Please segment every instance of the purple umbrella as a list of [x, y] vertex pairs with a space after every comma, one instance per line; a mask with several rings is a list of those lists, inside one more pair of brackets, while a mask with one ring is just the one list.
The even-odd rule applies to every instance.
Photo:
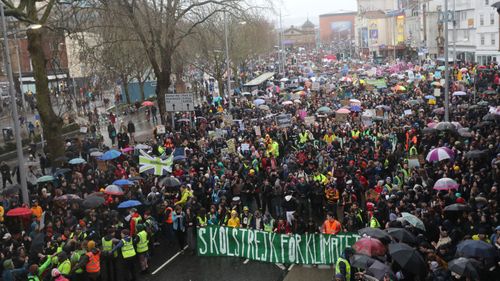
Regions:
[[446, 147], [440, 147], [438, 148], [432, 149], [427, 155], [426, 160], [429, 162], [436, 162], [441, 161], [447, 159], [453, 159], [454, 157], [454, 152], [450, 149]]
[[435, 182], [433, 189], [436, 190], [443, 190], [458, 189], [459, 185], [456, 181], [450, 178], [442, 178]]

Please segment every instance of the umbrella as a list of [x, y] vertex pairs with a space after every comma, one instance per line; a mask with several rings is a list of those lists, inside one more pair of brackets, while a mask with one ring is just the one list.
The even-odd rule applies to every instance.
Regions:
[[480, 209], [487, 205], [488, 204], [488, 200], [486, 198], [481, 196], [478, 196], [474, 198], [476, 207]]
[[71, 159], [68, 163], [74, 165], [86, 163], [86, 160], [82, 158], [73, 158], [75, 159]]
[[442, 107], [438, 107], [440, 108], [433, 109], [432, 112], [436, 114], [443, 114], [445, 113], [445, 109]]
[[458, 189], [459, 185], [456, 181], [450, 178], [445, 178], [447, 177], [443, 178], [442, 178], [436, 181], [433, 187], [434, 190], [443, 190]]
[[422, 128], [422, 133], [427, 134], [433, 134], [437, 132], [437, 130], [435, 128], [427, 127], [423, 129]]
[[2, 194], [8, 196], [18, 193], [20, 190], [20, 186], [18, 184], [14, 184], [14, 185], [9, 186], [2, 190]]
[[129, 147], [122, 148], [122, 152], [125, 153], [127, 153], [131, 151], [134, 151], [134, 147], [128, 146]]
[[437, 87], [441, 87], [442, 86], [440, 82], [434, 81], [436, 82], [432, 82], [431, 85]]
[[162, 186], [164, 185], [168, 187], [176, 187], [181, 185], [180, 181], [176, 178], [171, 176], [169, 177], [164, 178], [159, 182], [160, 186]]
[[56, 159], [53, 159], [57, 162], [66, 162], [70, 159], [68, 157], [64, 156], [59, 156], [61, 157], [57, 157]]
[[410, 232], [403, 228], [388, 228], [386, 230], [389, 235], [394, 238], [399, 242], [411, 244], [417, 244], [417, 238]]
[[465, 96], [467, 95], [466, 92], [462, 91], [456, 91], [451, 95], [454, 96]]
[[350, 99], [349, 102], [352, 103], [359, 103], [360, 105], [361, 101], [357, 99]]
[[107, 150], [100, 158], [100, 160], [105, 160], [105, 161], [114, 159], [119, 157], [122, 153], [116, 150]]
[[337, 109], [336, 114], [349, 114], [350, 112], [350, 110], [346, 108], [342, 108], [338, 110]]
[[424, 223], [417, 217], [411, 214], [406, 212], [402, 212], [401, 215], [402, 215], [402, 219], [408, 222], [408, 223], [416, 228], [426, 231]]
[[113, 185], [122, 186], [127, 185], [131, 185], [135, 184], [131, 181], [127, 179], [118, 179], [113, 182]]
[[462, 137], [466, 137], [467, 138], [472, 137], [472, 133], [469, 128], [461, 128], [457, 130], [458, 134]]
[[105, 189], [104, 193], [106, 194], [113, 195], [123, 195], [124, 193], [123, 189], [119, 186], [112, 184], [113, 185], [108, 185]]
[[6, 215], [10, 217], [25, 216], [30, 215], [32, 214], [32, 210], [28, 208], [22, 207], [18, 207], [13, 209], [12, 209], [8, 211]]
[[375, 260], [366, 271], [366, 275], [367, 274], [377, 279], [382, 280], [388, 273], [390, 277], [394, 276], [394, 275], [389, 266], [377, 260]]
[[148, 145], [144, 144], [139, 144], [134, 147], [136, 150], [146, 150], [152, 148]]
[[360, 112], [362, 110], [360, 106], [351, 106], [350, 109], [350, 111], [355, 112]]
[[245, 96], [250, 96], [253, 94], [249, 92], [244, 92], [240, 95]]
[[291, 101], [284, 101], [283, 100], [282, 105], [291, 105], [294, 103]]
[[429, 162], [438, 162], [447, 159], [453, 159], [454, 157], [454, 152], [450, 149], [446, 147], [441, 147], [433, 149], [427, 154], [426, 160]]
[[144, 101], [142, 104], [142, 106], [154, 106], [154, 103], [150, 101]]
[[302, 103], [301, 100], [297, 99], [294, 99], [293, 103], [294, 101], [294, 103], [301, 104]]
[[83, 206], [88, 209], [94, 209], [104, 204], [105, 203], [105, 199], [102, 197], [91, 195], [93, 196], [88, 196], [87, 199], [86, 197], [82, 203]]
[[490, 113], [486, 114], [485, 116], [483, 116], [482, 120], [485, 121], [496, 121], [494, 120], [498, 119], [499, 115], [494, 114]]
[[389, 245], [389, 252], [392, 258], [392, 260], [398, 264], [404, 269], [414, 274], [422, 276], [426, 275], [426, 264], [423, 258], [420, 253], [408, 245], [403, 243], [393, 243]]
[[463, 72], [468, 72], [468, 69], [466, 68], [461, 68], [460, 71]]
[[362, 236], [365, 235], [371, 237], [376, 238], [382, 241], [390, 242], [391, 241], [391, 237], [384, 231], [378, 228], [377, 228], [366, 227], [361, 229], [357, 232]]
[[385, 111], [390, 111], [391, 109], [391, 107], [386, 105], [378, 105], [374, 108], [379, 109], [381, 109]]
[[481, 101], [477, 103], [477, 105], [482, 106], [487, 106], [490, 104], [486, 101]]
[[118, 205], [118, 208], [130, 208], [142, 205], [143, 204], [139, 201], [135, 200], [128, 200], [123, 202]]
[[456, 204], [453, 204], [449, 205], [444, 208], [444, 211], [451, 211], [449, 212], [456, 211], [467, 211], [471, 208], [466, 204], [454, 203]]
[[472, 279], [473, 280], [477, 280], [479, 279], [479, 275], [476, 269], [480, 267], [480, 263], [476, 260], [463, 257], [459, 257], [459, 258], [452, 260], [448, 263], [448, 269], [453, 272], [460, 275], [460, 276], [464, 276]]
[[408, 104], [412, 105], [416, 105], [420, 104], [420, 101], [413, 99], [412, 100], [408, 100]]
[[332, 111], [332, 109], [326, 106], [321, 106], [323, 107], [318, 108], [316, 112], [319, 113], [323, 112], [324, 113], [331, 113]]
[[136, 176], [128, 178], [128, 180], [133, 181], [137, 181], [144, 180], [144, 178], [140, 176]]
[[456, 130], [456, 126], [450, 122], [439, 122], [435, 127], [435, 129], [442, 131], [449, 130]]
[[498, 93], [496, 91], [492, 90], [488, 90], [486, 91], [482, 94], [489, 95], [495, 95]]
[[423, 98], [428, 99], [436, 99], [436, 97], [432, 95], [427, 95]]
[[54, 180], [56, 179], [52, 176], [50, 175], [47, 175], [43, 176], [37, 179], [37, 183], [42, 183], [49, 182]]
[[175, 120], [178, 122], [183, 122], [187, 123], [191, 122], [189, 119], [183, 118], [181, 119]]
[[264, 110], [270, 110], [270, 107], [266, 105], [263, 104], [259, 106], [259, 109]]
[[385, 255], [386, 251], [385, 247], [381, 241], [377, 239], [369, 237], [365, 237], [358, 240], [355, 244], [354, 242], [353, 249], [357, 252], [355, 253], [364, 254], [370, 256], [381, 256]]
[[91, 152], [90, 155], [90, 156], [95, 157], [101, 157], [103, 154], [103, 152], [97, 151], [93, 151], [95, 152]]
[[265, 103], [265, 100], [263, 99], [255, 99], [253, 103], [257, 106], [261, 105]]
[[477, 159], [481, 158], [486, 155], [485, 151], [479, 150], [471, 150], [464, 154], [465, 158], [470, 159]]
[[79, 201], [83, 199], [77, 195], [73, 194], [66, 194], [55, 198], [54, 200], [59, 201]]
[[366, 269], [372, 265], [376, 260], [366, 255], [354, 254], [350, 259], [350, 264], [353, 268], [354, 267], [362, 269]]
[[457, 246], [457, 254], [460, 256], [467, 257], [472, 258], [470, 257], [487, 258], [493, 258], [497, 257], [497, 253], [496, 248], [492, 245], [486, 242], [479, 240], [466, 240], [461, 242]]
[[64, 175], [66, 173], [71, 171], [71, 169], [67, 168], [60, 168], [62, 169], [57, 169], [54, 174], [55, 178], [56, 177], [60, 175]]

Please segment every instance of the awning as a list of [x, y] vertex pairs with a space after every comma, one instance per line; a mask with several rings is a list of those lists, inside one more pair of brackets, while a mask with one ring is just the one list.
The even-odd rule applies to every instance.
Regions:
[[267, 72], [263, 74], [243, 85], [246, 87], [258, 86], [270, 79], [274, 76], [274, 72]]

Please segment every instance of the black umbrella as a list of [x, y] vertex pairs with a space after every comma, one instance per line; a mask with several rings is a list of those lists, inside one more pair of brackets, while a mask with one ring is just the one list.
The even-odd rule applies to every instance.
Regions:
[[484, 156], [485, 156], [485, 152], [481, 150], [472, 150], [464, 154], [465, 158], [472, 159], [478, 159]]
[[479, 278], [478, 272], [476, 270], [480, 265], [480, 264], [477, 260], [461, 257], [456, 259], [452, 260], [448, 263], [448, 269], [453, 272], [458, 274], [472, 279], [473, 280], [478, 280]]
[[128, 178], [130, 181], [137, 181], [144, 180], [144, 178], [140, 176], [136, 176]]
[[497, 257], [497, 253], [496, 248], [492, 245], [483, 241], [477, 240], [466, 240], [459, 243], [457, 247], [457, 253], [459, 256], [473, 258], [471, 257], [486, 258], [493, 258]]
[[389, 235], [394, 238], [399, 242], [413, 244], [417, 244], [417, 239], [412, 233], [405, 229], [401, 228], [388, 228], [386, 230]]
[[83, 206], [88, 209], [94, 209], [104, 204], [105, 200], [103, 197], [93, 196], [88, 196], [82, 203]]
[[14, 185], [9, 186], [5, 188], [2, 192], [2, 194], [8, 196], [18, 193], [20, 190], [20, 186], [18, 184], [14, 184]]
[[361, 235], [365, 235], [370, 237], [379, 239], [382, 242], [389, 242], [392, 240], [390, 236], [384, 231], [378, 228], [377, 228], [366, 227], [361, 229], [357, 232]]
[[180, 186], [181, 184], [179, 180], [177, 178], [170, 176], [171, 177], [166, 177], [161, 180], [160, 180], [159, 184], [160, 186], [175, 187]]
[[395, 276], [394, 275], [389, 266], [377, 260], [375, 260], [375, 261], [366, 271], [367, 274], [374, 277], [379, 280], [382, 280], [387, 274], [391, 277]]
[[452, 212], [457, 211], [466, 211], [470, 210], [470, 208], [469, 206], [465, 204], [456, 203], [454, 204], [449, 205], [444, 208], [444, 211], [448, 211]]
[[427, 127], [423, 129], [422, 128], [422, 133], [427, 134], [433, 134], [438, 132], [438, 130], [434, 128]]
[[389, 245], [389, 252], [392, 258], [392, 260], [398, 264], [405, 270], [416, 275], [422, 276], [426, 276], [426, 264], [423, 258], [420, 253], [408, 245], [401, 243], [394, 243]]
[[70, 159], [69, 158], [65, 156], [62, 156], [58, 157], [54, 160], [57, 162], [66, 162]]
[[60, 168], [62, 169], [57, 169], [54, 174], [54, 177], [59, 177], [57, 176], [62, 175], [71, 171], [71, 169], [67, 168]]
[[354, 254], [350, 259], [350, 264], [353, 268], [354, 267], [361, 269], [367, 269], [376, 261], [375, 259], [365, 255], [358, 254]]
[[493, 121], [497, 120], [500, 116], [498, 115], [496, 115], [490, 113], [486, 114], [485, 116], [483, 116], [482, 120], [485, 121]]

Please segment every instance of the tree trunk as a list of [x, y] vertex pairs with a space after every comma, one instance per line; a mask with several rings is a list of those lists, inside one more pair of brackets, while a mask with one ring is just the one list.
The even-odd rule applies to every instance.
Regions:
[[145, 88], [144, 90], [145, 85], [145, 81], [139, 78], [138, 77], [138, 82], [140, 91], [140, 95], [141, 101], [145, 101], [146, 97], [145, 99]]
[[131, 105], [131, 100], [129, 90], [128, 84], [129, 86], [129, 84], [127, 80], [126, 76], [122, 76], [122, 80], [123, 88], [125, 95], [127, 104]]
[[28, 49], [31, 59], [33, 68], [33, 72], [35, 80], [36, 96], [37, 107], [41, 119], [41, 123], [44, 133], [44, 137], [47, 143], [47, 149], [50, 154], [50, 160], [64, 155], [65, 151], [64, 141], [62, 135], [62, 129], [63, 121], [60, 117], [56, 115], [52, 107], [51, 99], [48, 84], [48, 80], [46, 70], [46, 65], [47, 61], [42, 46], [42, 30], [30, 30], [27, 32], [28, 44]]
[[167, 125], [166, 118], [166, 113], [165, 96], [168, 92], [171, 83], [170, 78], [171, 73], [170, 68], [164, 68], [161, 72], [156, 75], [157, 77], [157, 82], [156, 91], [158, 108], [159, 110], [161, 123], [164, 125]]

